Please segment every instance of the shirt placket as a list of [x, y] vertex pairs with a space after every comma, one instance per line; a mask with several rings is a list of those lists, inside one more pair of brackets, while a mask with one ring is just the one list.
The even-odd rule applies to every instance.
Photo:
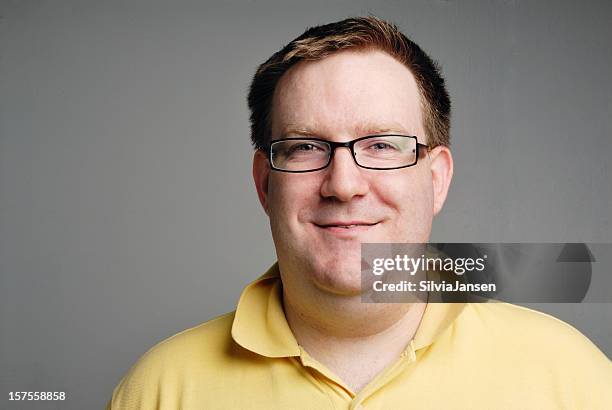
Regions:
[[[338, 377], [307, 354], [308, 353], [300, 346], [300, 360], [303, 366], [309, 368], [322, 377], [313, 376], [316, 380], [335, 392], [337, 394], [344, 397], [346, 406], [341, 408], [352, 410], [379, 409], [382, 403], [373, 403], [370, 405], [364, 402], [373, 395], [380, 390], [388, 383], [404, 371], [405, 368], [416, 361], [416, 354], [412, 340], [408, 347], [400, 354], [400, 358], [391, 366], [386, 369], [367, 385], [363, 390], [356, 394], [349, 389]], [[329, 398], [335, 403], [333, 396]], [[338, 408], [335, 404], [333, 408]]]
[[415, 363], [417, 358], [414, 343], [412, 340], [407, 347], [400, 355], [400, 359], [377, 376], [361, 391], [355, 397], [352, 401], [349, 410], [383, 410], [383, 401], [368, 400], [378, 392], [384, 389], [386, 385], [399, 375], [409, 366]]

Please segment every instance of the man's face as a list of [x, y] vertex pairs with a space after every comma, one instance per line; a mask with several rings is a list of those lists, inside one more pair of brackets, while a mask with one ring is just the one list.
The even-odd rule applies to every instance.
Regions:
[[[272, 232], [279, 262], [284, 281], [309, 282], [320, 290], [340, 295], [355, 295], [360, 293], [361, 275], [360, 243], [428, 242], [433, 216], [441, 207], [444, 197], [440, 198], [432, 173], [432, 157], [421, 156], [416, 166], [393, 170], [371, 170], [357, 167], [348, 148], [338, 148], [329, 167], [318, 171], [294, 174], [269, 170], [262, 152], [255, 155], [254, 174], [261, 201], [270, 218]], [[342, 142], [365, 136], [388, 133], [417, 136], [420, 143], [427, 144], [423, 124], [419, 93], [414, 77], [406, 67], [384, 52], [373, 50], [341, 51], [316, 62], [302, 62], [291, 68], [280, 80], [273, 98], [272, 139], [307, 136]], [[443, 193], [445, 197], [452, 170], [452, 161], [446, 148], [440, 147], [450, 168]]]

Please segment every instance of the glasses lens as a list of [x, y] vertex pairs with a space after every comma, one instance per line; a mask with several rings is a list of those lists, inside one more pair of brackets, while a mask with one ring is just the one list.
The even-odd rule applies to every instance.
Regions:
[[409, 166], [417, 163], [417, 138], [409, 136], [373, 136], [359, 141], [354, 145], [355, 157], [358, 164], [364, 167], [382, 169], [389, 169]]
[[272, 142], [271, 149], [271, 161], [273, 166], [278, 169], [289, 171], [307, 171], [321, 168], [326, 166], [328, 162], [331, 150], [329, 144], [319, 141], [307, 139], [293, 139], [288, 140]]

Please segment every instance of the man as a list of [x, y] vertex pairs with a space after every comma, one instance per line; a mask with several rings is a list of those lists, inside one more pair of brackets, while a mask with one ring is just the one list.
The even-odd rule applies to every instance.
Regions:
[[360, 247], [362, 243], [427, 243], [433, 218], [443, 207], [453, 173], [453, 162], [449, 146], [450, 101], [435, 63], [392, 25], [375, 17], [348, 19], [308, 30], [259, 67], [249, 93], [254, 146], [253, 175], [259, 198], [269, 219], [279, 262], [242, 292], [236, 311], [173, 336], [147, 352], [114, 390], [109, 409], [246, 409], [353, 409], [357, 408], [496, 409], [607, 408], [611, 404], [612, 364], [591, 342], [569, 325], [543, 314], [508, 304], [424, 303], [362, 303]]

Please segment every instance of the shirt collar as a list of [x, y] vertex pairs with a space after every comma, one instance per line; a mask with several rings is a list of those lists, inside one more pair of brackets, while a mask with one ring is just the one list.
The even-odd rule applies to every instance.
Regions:
[[[243, 290], [238, 303], [231, 331], [233, 340], [246, 349], [267, 357], [281, 357], [300, 356], [300, 348], [293, 334], [285, 317], [282, 300], [282, 284], [278, 265], [276, 262], [266, 273], [250, 284]], [[428, 303], [419, 327], [411, 344], [417, 350], [432, 344], [454, 321], [466, 305], [465, 303]]]
[[425, 310], [424, 314], [413, 340], [415, 350], [418, 350], [434, 343], [437, 338], [452, 324], [465, 307], [467, 303], [428, 303]]
[[[467, 305], [465, 302], [453, 303], [443, 303], [440, 292], [430, 292], [428, 296], [428, 302], [421, 322], [413, 339], [414, 349], [417, 350], [430, 345], [451, 325]], [[455, 279], [448, 273], [441, 273], [437, 271], [427, 271], [427, 279], [439, 282], [446, 280], [450, 282]]]
[[244, 289], [239, 299], [231, 332], [234, 341], [246, 349], [267, 357], [279, 357], [300, 356], [300, 349], [286, 319], [282, 303], [282, 285], [278, 266], [276, 262], [267, 272]]

